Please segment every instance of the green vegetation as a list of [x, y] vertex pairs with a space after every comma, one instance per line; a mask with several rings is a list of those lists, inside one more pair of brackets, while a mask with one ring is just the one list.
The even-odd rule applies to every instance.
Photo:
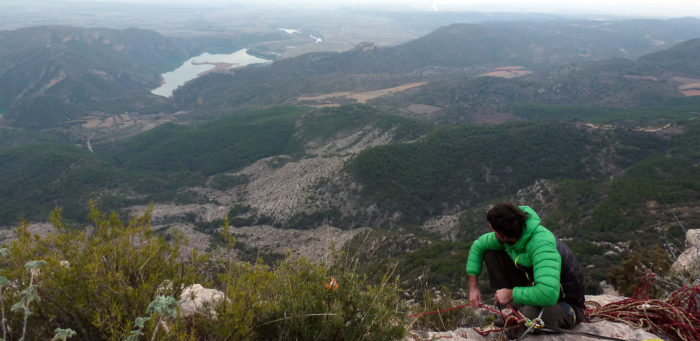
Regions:
[[693, 39], [676, 45], [666, 50], [644, 56], [639, 60], [647, 65], [646, 66], [652, 69], [659, 69], [687, 75], [693, 77], [700, 77], [700, 64], [697, 59], [692, 57], [700, 51], [700, 39]]
[[[536, 207], [547, 227], [566, 240], [584, 265], [590, 293], [606, 278], [626, 290], [637, 275], [630, 270], [644, 257], [658, 256], [661, 231], [666, 238], [683, 239], [670, 210], [683, 208], [685, 224], [699, 224], [700, 162], [699, 97], [683, 98], [669, 75], [699, 77], [696, 39], [636, 61], [604, 58], [622, 57], [621, 46], [633, 57], [658, 48], [648, 39], [630, 32], [632, 26], [652, 29], [654, 39], [677, 40], [668, 27], [696, 27], [673, 21], [610, 22], [616, 33], [555, 21], [536, 25], [497, 23], [450, 26], [400, 46], [375, 48], [369, 45], [342, 53], [315, 53], [236, 70], [234, 74], [210, 74], [190, 82], [169, 99], [147, 93], [158, 83], [158, 73], [208, 45], [225, 50], [233, 38], [203, 37], [200, 43], [170, 39], [153, 32], [132, 29], [124, 31], [62, 27], [24, 29], [0, 34], [0, 110], [4, 124], [28, 129], [0, 128], [0, 225], [17, 223], [20, 217], [37, 222], [58, 206], [66, 207], [66, 222], [87, 222], [85, 203], [94, 198], [92, 220], [102, 229], [93, 237], [63, 228], [57, 237], [23, 238], [2, 272], [24, 284], [32, 281], [20, 267], [33, 257], [45, 259], [53, 270], [60, 257], [71, 258], [75, 268], [56, 270], [45, 281], [48, 305], [29, 322], [48, 326], [32, 337], [50, 337], [54, 328], [73, 327], [80, 339], [123, 338], [129, 333], [155, 333], [161, 318], [172, 327], [173, 339], [239, 338], [288, 339], [388, 338], [399, 334], [396, 286], [423, 297], [425, 309], [448, 305], [451, 293], [437, 299], [423, 295], [427, 287], [466, 288], [464, 265], [469, 241], [484, 232], [483, 212], [491, 202], [519, 200]], [[230, 240], [230, 235], [214, 237], [214, 245], [231, 249], [257, 265], [173, 260], [174, 246], [166, 246], [138, 219], [125, 228], [115, 217], [99, 218], [95, 208], [110, 210], [150, 202], [183, 204], [215, 202], [195, 185], [235, 193], [250, 180], [234, 173], [263, 158], [273, 169], [309, 156], [304, 147], [328, 145], [341, 136], [373, 137], [375, 133], [392, 138], [391, 144], [353, 154], [340, 179], [324, 179], [313, 198], [327, 197], [346, 184], [348, 204], [310, 202], [317, 210], [294, 213], [286, 223], [258, 213], [243, 200], [228, 208], [232, 225], [268, 224], [305, 230], [326, 223], [343, 227], [364, 225], [388, 228], [377, 235], [354, 240], [347, 248], [373, 286], [367, 287], [353, 264], [334, 269], [289, 259]], [[86, 132], [76, 124], [88, 112], [157, 114], [189, 110], [177, 119], [201, 120], [196, 123], [166, 124], [122, 141], [103, 139], [93, 154], [70, 143]], [[147, 308], [157, 298], [177, 297], [189, 275], [236, 298], [216, 306], [217, 323], [203, 312], [186, 323], [166, 316], [166, 311]], [[297, 96], [384, 88], [416, 81], [429, 81], [428, 85], [373, 100], [369, 104], [320, 109], [272, 105], [298, 102]], [[424, 232], [408, 233], [432, 217], [461, 212], [456, 242], [446, 242]], [[516, 79], [477, 76], [502, 65], [522, 65], [535, 73]], [[110, 237], [122, 248], [129, 233], [149, 242], [130, 256], [100, 243]], [[408, 105], [420, 103], [439, 107], [421, 123], [402, 117]], [[214, 234], [226, 221], [201, 221], [191, 213], [184, 218], [199, 231]], [[179, 266], [180, 283], [162, 292], [155, 283], [175, 274], [170, 266]], [[113, 291], [120, 285], [127, 288], [123, 297], [87, 295], [94, 287]], [[149, 263], [147, 251], [164, 264], [143, 275], [135, 264]], [[459, 323], [464, 316], [424, 322], [440, 329]], [[342, 283], [337, 293], [319, 288], [332, 275]], [[636, 239], [642, 241], [629, 252], [607, 247]], [[543, 178], [550, 187], [528, 195], [529, 187]], [[100, 265], [96, 253], [113, 252], [115, 256]], [[473, 126], [465, 123], [519, 121], [499, 125]], [[68, 249], [68, 239], [94, 252]], [[61, 286], [82, 294], [74, 303]], [[60, 81], [47, 88], [36, 75]], [[105, 277], [108, 284], [92, 283], [86, 276]], [[662, 127], [669, 128], [654, 132], [637, 130], [640, 126]], [[395, 284], [382, 277], [390, 272], [402, 280]], [[46, 128], [69, 127], [74, 136]], [[13, 317], [13, 331], [19, 329], [19, 310]], [[107, 302], [114, 310], [97, 307], [93, 302]], [[87, 304], [84, 313], [71, 304]], [[240, 40], [265, 38], [243, 35]], [[108, 276], [108, 265], [117, 270]]]
[[[412, 307], [413, 314], [418, 315], [412, 319], [411, 327], [418, 330], [426, 330], [449, 331], [468, 326], [482, 326], [486, 324], [484, 319], [473, 309], [469, 307], [464, 307], [460, 309], [449, 310], [455, 307], [455, 302], [465, 302], [465, 300], [457, 301], [449, 287], [443, 286], [437, 295], [433, 296], [427, 292], [422, 298], [421, 303]], [[422, 315], [419, 314], [429, 312], [442, 311], [447, 310], [436, 314]]]
[[[403, 334], [404, 307], [399, 299], [396, 284], [387, 278], [377, 284], [368, 284], [363, 276], [358, 275], [352, 262], [316, 265], [302, 259], [286, 259], [272, 266], [212, 259], [194, 253], [182, 259], [179, 248], [184, 240], [176, 235], [170, 242], [150, 230], [149, 211], [124, 223], [115, 214], [105, 215], [91, 206], [90, 219], [94, 229], [90, 233], [69, 227], [62, 221], [60, 211], [55, 211], [50, 218], [58, 232], [47, 236], [31, 235], [24, 225], [17, 228], [18, 239], [10, 242], [0, 261], [0, 272], [7, 280], [21, 288], [34, 286], [41, 295], [41, 300], [25, 301], [24, 310], [9, 313], [7, 322], [12, 340], [21, 330], [27, 315], [26, 339], [50, 339], [58, 327], [63, 334], [69, 329], [76, 331], [73, 340], [142, 340], [158, 334], [160, 339], [190, 340], [209, 339], [249, 340], [254, 339], [383, 340], [400, 338]], [[226, 298], [204, 306], [187, 319], [177, 314], [177, 301], [184, 289], [195, 283], [221, 290]], [[13, 288], [4, 287], [3, 297], [6, 302], [18, 302], [22, 294]], [[29, 275], [23, 265], [38, 259], [45, 266]], [[235, 240], [224, 236], [224, 254], [230, 252]], [[325, 287], [331, 279], [335, 277], [336, 285]], [[347, 259], [338, 254], [336, 260]], [[29, 308], [33, 313], [23, 315]]]
[[[300, 152], [300, 148], [293, 135], [296, 120], [301, 113], [300, 109], [284, 107], [257, 112], [242, 116], [237, 115], [211, 122], [195, 127], [188, 127], [172, 124], [165, 124], [138, 136], [119, 147], [113, 154], [118, 163], [127, 169], [166, 172], [174, 170], [186, 170], [207, 175], [230, 171], [236, 171], [261, 158], [283, 154], [295, 154]], [[142, 146], [149, 146], [146, 150]]]
[[[417, 223], [450, 207], [468, 207], [490, 199], [508, 194], [514, 190], [530, 185], [537, 179], [590, 178], [606, 174], [597, 165], [600, 160], [614, 167], [624, 168], [663, 148], [665, 141], [645, 135], [624, 130], [586, 132], [570, 124], [547, 122], [543, 123], [512, 124], [492, 127], [476, 127], [460, 125], [437, 129], [419, 141], [411, 144], [397, 144], [374, 148], [361, 153], [348, 164], [347, 170], [363, 187], [363, 192], [366, 197], [376, 202], [385, 210], [401, 212], [403, 222]], [[602, 151], [612, 141], [616, 141], [616, 148], [609, 153]]]
[[336, 108], [328, 108], [309, 113], [303, 117], [303, 123], [298, 133], [303, 141], [327, 141], [343, 133], [354, 133], [366, 127], [392, 133], [395, 140], [400, 141], [413, 140], [429, 131], [429, 125], [394, 115], [386, 114], [381, 111], [366, 105], [347, 105]]
[[[638, 242], [635, 242], [623, 260], [612, 267], [609, 273], [609, 280], [621, 294], [626, 296], [631, 297], [639, 283], [639, 279], [644, 275], [647, 269], [651, 269], [656, 274], [662, 275], [667, 274], [670, 269], [672, 262], [668, 251], [657, 245], [652, 245], [644, 247]], [[659, 298], [662, 293], [652, 287], [649, 293], [651, 298]]]
[[23, 129], [0, 128], [0, 151], [13, 148], [18, 147], [36, 144], [56, 144], [65, 143], [68, 138], [62, 134], [58, 133]]
[[[3, 205], [0, 205], [0, 224], [16, 224], [19, 218], [38, 221], [56, 207], [65, 207], [67, 212], [66, 218], [72, 221], [85, 221], [87, 213], [84, 208], [89, 199], [96, 199], [98, 206], [113, 209], [120, 208], [130, 204], [145, 204], [148, 200], [167, 201], [173, 200], [179, 188], [203, 183], [204, 179], [200, 176], [186, 171], [176, 171], [165, 174], [146, 171], [121, 172], [116, 166], [113, 160], [91, 153], [84, 149], [68, 144], [37, 144], [0, 151], [0, 175], [4, 180], [0, 185], [0, 195], [3, 199]], [[134, 197], [134, 193], [146, 193], [141, 197]]]
[[[194, 281], [196, 270], [193, 265], [172, 261], [178, 259], [178, 243], [171, 244], [152, 234], [148, 226], [148, 215], [132, 219], [128, 224], [119, 221], [114, 214], [107, 216], [96, 210], [93, 206], [89, 217], [96, 229], [89, 235], [83, 231], [68, 228], [62, 221], [59, 210], [53, 213], [51, 219], [58, 233], [43, 237], [30, 234], [25, 225], [17, 228], [18, 239], [9, 243], [10, 255], [2, 261], [2, 272], [10, 281], [22, 284], [29, 280], [22, 270], [22, 265], [29, 260], [43, 260], [47, 264], [37, 279], [37, 289], [42, 295], [42, 301], [32, 308], [33, 313], [29, 317], [29, 325], [42, 327], [27, 329], [27, 339], [50, 338], [55, 328], [69, 328], [78, 333], [73, 340], [120, 340], [126, 335], [137, 316], [145, 312], [150, 301], [158, 294], [176, 296], [183, 286]], [[17, 332], [19, 319], [14, 316], [9, 316], [10, 329]]]
[[[584, 267], [588, 292], [598, 292], [600, 281], [610, 279], [613, 267], [625, 257], [617, 249], [593, 243], [598, 242], [617, 243], [638, 239], [644, 248], [652, 249], [671, 240], [683, 240], [683, 236], [670, 211], [672, 207], [686, 207], [700, 201], [700, 175], [697, 165], [699, 160], [700, 126], [697, 120], [676, 122], [675, 133], [666, 138], [625, 128], [576, 130], [576, 124], [547, 122], [484, 127], [456, 126], [438, 129], [423, 139], [411, 144], [380, 147], [361, 153], [349, 165], [349, 171], [363, 183], [365, 196], [379, 203], [385, 210], [402, 212], [404, 223], [420, 223], [425, 219], [441, 213], [443, 207], [466, 207], [460, 218], [458, 240], [469, 242], [486, 231], [484, 217], [489, 204], [502, 201], [517, 201], [533, 206], [543, 219], [543, 223], [558, 236], [565, 239]], [[455, 266], [453, 271], [428, 269], [453, 263], [444, 259], [440, 250], [449, 245], [436, 243], [421, 249], [395, 254], [383, 252], [365, 259], [363, 263], [369, 274], [376, 269], [384, 269], [398, 260], [402, 279], [410, 279], [424, 273], [432, 285], [446, 285], [454, 290], [465, 286], [453, 280], [463, 275], [463, 268]], [[495, 162], [502, 159], [506, 169], [523, 169], [527, 165], [536, 169], [536, 174], [519, 184], [511, 182], [528, 173], [528, 169], [504, 175], [496, 183], [508, 189], [488, 188], [485, 162]], [[528, 144], [528, 149], [505, 149], [523, 143], [533, 135], [536, 142], [538, 133], [566, 146], [562, 152], [551, 151], [563, 146], [547, 146], [543, 143]], [[515, 196], [515, 190], [529, 186], [541, 178], [554, 179], [538, 193], [538, 201], [524, 193]], [[606, 177], [599, 164], [626, 170], [613, 177]], [[550, 165], [558, 170], [567, 170], [567, 174], [549, 175], [545, 167], [550, 162], [561, 162], [561, 165]], [[687, 226], [700, 222], [698, 214], [688, 214], [681, 220]], [[479, 136], [489, 136], [492, 144], [479, 153]], [[662, 225], [664, 238], [657, 229], [659, 221], [675, 222], [670, 226]], [[493, 166], [489, 177], [499, 178], [499, 174]], [[494, 145], [492, 141], [508, 141], [507, 146]], [[434, 207], [435, 211], [424, 213], [417, 209]], [[614, 144], [617, 150], [600, 151]], [[356, 240], [348, 246], [355, 249], [360, 242]], [[460, 192], [464, 195], [454, 199], [449, 196]], [[391, 238], [390, 244], [405, 245]], [[403, 285], [412, 287], [414, 283], [402, 281]], [[448, 174], [455, 178], [450, 187]], [[389, 227], [393, 221], [382, 221]], [[431, 177], [441, 179], [433, 182]]]
[[465, 269], [468, 247], [468, 243], [442, 241], [424, 232], [409, 233], [404, 230], [375, 230], [359, 234], [345, 245], [344, 250], [359, 261], [361, 271], [367, 274], [375, 281], [381, 279], [381, 274], [393, 271], [400, 280], [400, 287], [404, 290], [426, 292], [427, 289], [445, 286], [454, 290], [467, 287], [468, 283]]
[[[310, 93], [322, 94], [338, 91], [365, 91], [416, 81], [454, 78], [467, 74], [474, 75], [491, 68], [517, 64], [538, 71], [552, 72], [553, 81], [531, 79], [527, 81], [494, 79], [492, 86], [480, 87], [480, 80], [474, 80], [473, 91], [463, 91], [461, 81], [425, 86], [427, 90], [411, 91], [395, 109], [410, 103], [432, 104], [429, 101], [450, 103], [449, 107], [469, 107], [466, 101], [482, 102], [475, 96], [487, 94], [491, 103], [501, 104], [513, 101], [545, 100], [550, 104], [594, 104], [623, 107], [652, 103], [656, 99], [680, 96], [672, 84], [624, 79], [625, 73], [648, 69], [648, 64], [610, 58], [634, 58], [661, 49], [639, 31], [669, 42], [696, 38], [700, 33], [700, 28], [696, 22], [642, 20], [598, 22], [556, 20], [530, 23], [492, 22], [476, 24], [455, 24], [440, 28], [425, 36], [393, 47], [377, 47], [366, 45], [341, 53], [334, 52], [312, 53], [280, 60], [269, 66], [248, 68], [237, 71], [235, 76], [210, 74], [189, 83], [175, 92], [175, 102], [188, 108], [195, 108], [198, 98], [202, 98], [206, 106], [229, 109], [243, 106], [280, 104]], [[601, 61], [576, 71], [568, 70], [573, 63]], [[686, 62], [695, 63], [692, 59], [694, 49], [682, 50]], [[592, 29], [600, 25], [615, 27], [609, 31]], [[544, 95], [538, 93], [539, 88], [547, 90]]]
[[[352, 134], [368, 125], [392, 134], [399, 140], [413, 139], [426, 131], [426, 127], [407, 119], [386, 114], [365, 106], [347, 106], [307, 114], [308, 109], [293, 107], [277, 107], [261, 110], [234, 112], [225, 117], [193, 126], [166, 124], [119, 143], [95, 145], [96, 154], [64, 142], [67, 138], [54, 133], [6, 129], [0, 130], [0, 173], [6, 181], [0, 186], [0, 193], [7, 203], [0, 208], [0, 224], [16, 223], [18, 218], [38, 219], [57, 206], [65, 207], [71, 221], [84, 221], [85, 212], [82, 208], [90, 198], [96, 199], [98, 206], [104, 209], [116, 209], [135, 204], [144, 204], [149, 201], [185, 203], [205, 203], [209, 200], [185, 188], [206, 185], [223, 191], [247, 183], [247, 177], [224, 174], [237, 171], [262, 158], [288, 154], [294, 159], [303, 155], [303, 143], [312, 140], [327, 139], [338, 134]], [[299, 215], [292, 224], [306, 229], [316, 223], [316, 218]], [[329, 211], [317, 216], [332, 217], [332, 222], [339, 219], [338, 213]], [[281, 165], [289, 158], [277, 158], [269, 162]], [[246, 217], [236, 217], [236, 221], [241, 224]]]
[[507, 106], [505, 111], [528, 120], [559, 120], [563, 121], [578, 120], [582, 120], [593, 123], [602, 123], [629, 124], [642, 122], [655, 119], [680, 120], [685, 120], [691, 117], [698, 117], [696, 99], [690, 98], [688, 99], [677, 99], [673, 101], [669, 101], [667, 105], [659, 105], [647, 107], [627, 108], [618, 108], [594, 106], [576, 106], [546, 105], [531, 103], [520, 103]]
[[[9, 107], [9, 113], [7, 118], [29, 127], [53, 127], [66, 125], [65, 120], [80, 117], [93, 110], [100, 110], [100, 105], [84, 107], [96, 100], [111, 100], [155, 87], [159, 84], [158, 67], [173, 58], [186, 58], [190, 53], [179, 41], [165, 37], [153, 31], [134, 29], [121, 30], [105, 29], [91, 29], [63, 26], [44, 26], [1, 32], [0, 67], [2, 75], [0, 79], [0, 103]], [[121, 102], [136, 103], [122, 98]], [[53, 86], [48, 86], [53, 79]]]
[[58, 206], [62, 206], [71, 211], [69, 217], [86, 216], [85, 205], [90, 197], [97, 197], [101, 191], [107, 191], [120, 182], [121, 176], [113, 167], [109, 160], [97, 157], [83, 149], [70, 145], [57, 144], [53, 145], [35, 145], [8, 149], [0, 152], [0, 177], [4, 178], [0, 185], [0, 195], [3, 199], [3, 203], [0, 207], [0, 219], [3, 223], [16, 222], [20, 216], [32, 220], [39, 219]]
[[244, 175], [237, 175], [217, 174], [211, 178], [211, 187], [223, 191], [233, 188], [237, 186], [247, 184], [249, 181], [248, 177]]

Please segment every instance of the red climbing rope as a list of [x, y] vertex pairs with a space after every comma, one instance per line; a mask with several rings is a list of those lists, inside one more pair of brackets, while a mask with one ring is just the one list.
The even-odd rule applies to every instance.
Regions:
[[[586, 310], [588, 319], [599, 318], [619, 322], [657, 334], [664, 334], [676, 340], [685, 341], [700, 341], [700, 285], [692, 287], [685, 287], [675, 292], [668, 299], [649, 299], [649, 291], [651, 284], [655, 279], [655, 274], [649, 270], [641, 279], [631, 298], [601, 306], [594, 302], [595, 307]], [[479, 335], [486, 336], [494, 332], [501, 332], [506, 328], [521, 324], [526, 324], [529, 320], [509, 305], [511, 313], [507, 314], [489, 307], [482, 304], [480, 308], [485, 309], [503, 318], [505, 322], [503, 328], [484, 329], [472, 327]], [[408, 315], [409, 318], [425, 316], [463, 308], [470, 304], [464, 304], [459, 306], [423, 313]]]
[[[589, 318], [599, 318], [622, 323], [657, 334], [664, 334], [675, 340], [686, 341], [700, 341], [700, 285], [692, 287], [684, 287], [680, 290], [675, 292], [667, 299], [649, 299], [649, 290], [652, 283], [655, 279], [655, 274], [649, 270], [641, 279], [631, 298], [601, 306], [599, 305], [586, 311]], [[511, 314], [505, 314], [500, 311], [481, 305], [480, 307], [492, 312], [504, 319], [506, 327], [502, 328], [483, 329], [472, 327], [476, 332], [484, 336], [494, 332], [500, 332], [509, 327], [518, 324], [525, 324], [528, 320], [511, 307]]]
[[507, 305], [511, 312], [510, 314], [506, 314], [498, 310], [496, 310], [482, 304], [479, 307], [487, 310], [494, 313], [503, 318], [505, 322], [504, 327], [500, 328], [483, 329], [475, 327], [471, 328], [478, 333], [483, 336], [487, 336], [494, 332], [502, 332], [506, 328], [520, 324], [524, 324], [529, 320], [526, 318], [515, 309], [514, 309], [509, 305]]
[[590, 318], [599, 318], [624, 323], [633, 327], [644, 329], [650, 332], [658, 334], [663, 333], [676, 340], [687, 341], [700, 341], [700, 312], [698, 305], [700, 298], [700, 285], [692, 287], [684, 287], [674, 293], [667, 299], [648, 299], [649, 289], [656, 276], [649, 270], [642, 278], [631, 298], [586, 310]]

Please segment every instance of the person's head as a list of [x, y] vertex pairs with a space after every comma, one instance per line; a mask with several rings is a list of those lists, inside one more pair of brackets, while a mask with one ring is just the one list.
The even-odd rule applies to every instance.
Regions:
[[527, 216], [519, 207], [509, 203], [500, 203], [491, 208], [487, 214], [487, 220], [495, 234], [500, 243], [514, 244], [521, 237], [525, 227], [525, 223]]

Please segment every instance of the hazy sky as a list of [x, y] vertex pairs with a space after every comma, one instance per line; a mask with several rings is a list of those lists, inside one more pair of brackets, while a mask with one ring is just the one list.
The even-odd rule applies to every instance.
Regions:
[[349, 0], [204, 0], [96, 0], [105, 2], [171, 3], [231, 5], [244, 3], [250, 5], [254, 4], [268, 6], [283, 6], [294, 5], [328, 7], [333, 6], [343, 6], [382, 7], [393, 6], [408, 7], [416, 9], [444, 11], [451, 10], [516, 11], [568, 14], [612, 14], [628, 16], [695, 17], [700, 17], [700, 0]]

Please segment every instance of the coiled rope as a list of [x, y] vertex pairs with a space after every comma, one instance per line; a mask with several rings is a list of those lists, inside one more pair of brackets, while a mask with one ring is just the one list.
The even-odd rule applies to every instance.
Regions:
[[642, 278], [631, 298], [586, 310], [590, 319], [597, 318], [623, 323], [632, 327], [643, 329], [656, 334], [664, 334], [675, 340], [688, 341], [700, 341], [700, 310], [698, 310], [698, 302], [700, 298], [700, 284], [693, 287], [684, 287], [665, 299], [648, 299], [649, 289], [656, 276], [649, 270]]
[[[601, 306], [595, 302], [586, 302], [595, 307], [586, 310], [587, 320], [603, 319], [621, 323], [656, 334], [663, 334], [674, 340], [687, 341], [700, 341], [700, 284], [693, 287], [684, 287], [665, 299], [649, 299], [648, 294], [651, 284], [655, 278], [655, 274], [649, 270], [641, 279], [631, 298], [611, 303]], [[507, 328], [522, 324], [526, 326], [532, 322], [510, 306], [511, 314], [505, 314], [500, 311], [481, 305], [480, 307], [490, 311], [503, 318], [505, 322], [504, 328], [483, 329], [472, 327], [479, 335], [486, 336], [494, 332], [502, 332]], [[606, 339], [616, 339], [608, 337], [570, 331], [544, 326], [543, 330], [550, 330], [554, 329], [559, 332], [579, 334]]]

